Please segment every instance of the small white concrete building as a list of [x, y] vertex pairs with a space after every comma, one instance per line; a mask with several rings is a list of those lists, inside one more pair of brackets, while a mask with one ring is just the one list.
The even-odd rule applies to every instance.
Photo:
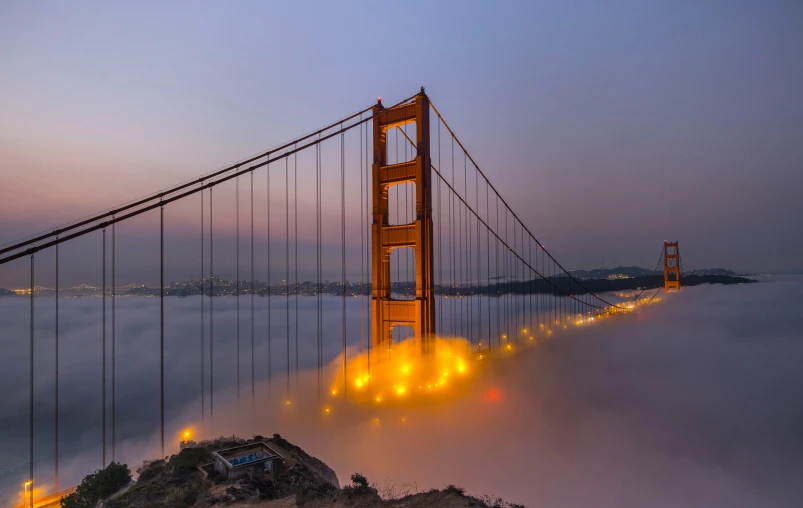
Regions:
[[229, 480], [233, 480], [247, 476], [261, 476], [267, 472], [272, 473], [284, 467], [284, 458], [264, 442], [243, 445], [222, 450], [212, 453], [215, 460], [215, 469]]

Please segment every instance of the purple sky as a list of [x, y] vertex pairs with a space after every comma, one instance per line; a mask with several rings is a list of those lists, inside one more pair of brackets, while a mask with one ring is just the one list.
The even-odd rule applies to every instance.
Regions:
[[[664, 239], [679, 239], [686, 269], [717, 266], [749, 271], [802, 270], [803, 166], [803, 30], [803, 5], [793, 1], [752, 2], [730, 1], [649, 2], [409, 2], [394, 5], [374, 2], [236, 2], [35, 3], [3, 1], [0, 10], [0, 243], [110, 207], [228, 164], [312, 130], [372, 103], [380, 94], [388, 105], [426, 87], [429, 95], [517, 213], [568, 268], [586, 268], [636, 264], [650, 268]], [[0, 280], [18, 284], [17, 265], [0, 269]], [[169, 227], [182, 229], [196, 219], [175, 215]], [[155, 229], [141, 230], [137, 242]], [[301, 174], [301, 186], [313, 184]]]

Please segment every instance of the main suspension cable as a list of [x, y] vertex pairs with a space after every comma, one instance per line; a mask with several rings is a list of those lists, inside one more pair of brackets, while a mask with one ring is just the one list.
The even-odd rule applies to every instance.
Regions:
[[[434, 105], [430, 101], [430, 105], [440, 120], [464, 152], [480, 174], [492, 188], [502, 202], [512, 215], [515, 220], [519, 222], [528, 234], [537, 242], [537, 240], [531, 231], [523, 223], [495, 188], [491, 185], [490, 181], [468, 152], [465, 147], [452, 130]], [[592, 294], [588, 289], [573, 276], [547, 251], [546, 253], [557, 265], [565, 274], [589, 293]], [[597, 299], [610, 306], [617, 306], [601, 298], [597, 295], [593, 295]]]
[[[265, 158], [265, 160], [225, 176], [221, 174], [236, 169], [251, 162], [251, 160], [239, 163], [223, 172], [219, 172], [194, 180], [190, 183], [181, 186], [181, 190], [193, 185], [198, 185], [197, 187], [167, 198], [167, 192], [156, 195], [161, 201], [144, 206], [128, 213], [99, 224], [95, 224], [69, 235], [34, 246], [22, 251], [0, 258], [0, 265], [51, 247], [101, 229], [111, 224], [123, 221], [135, 216], [142, 214], [230, 180], [253, 170], [257, 169], [301, 151], [359, 126], [375, 118], [376, 114], [353, 123], [305, 144], [292, 149], [286, 149], [298, 143], [301, 139], [286, 144], [260, 157], [253, 159]], [[67, 228], [56, 229], [38, 239], [44, 239], [72, 229], [93, 223], [122, 211], [129, 210], [133, 206], [126, 205], [83, 222], [72, 225]], [[37, 239], [31, 239], [0, 250], [0, 254], [15, 250], [34, 243]], [[393, 108], [406, 103], [415, 98], [413, 96], [390, 107]], [[203, 183], [205, 179], [209, 179], [220, 175], [219, 179]], [[282, 151], [280, 155], [270, 159], [270, 155]], [[142, 205], [154, 199], [147, 199], [136, 206]], [[359, 114], [350, 116], [349, 120], [359, 116]], [[302, 139], [307, 139], [312, 135], [308, 135]], [[339, 124], [335, 123], [329, 129]]]
[[[61, 235], [68, 231], [96, 222], [124, 211], [132, 209], [157, 199], [161, 202], [171, 194], [220, 176], [263, 158], [269, 157], [274, 154], [315, 136], [319, 136], [323, 133], [358, 117], [372, 110], [374, 105], [371, 106], [308, 134], [289, 142], [273, 148], [226, 167], [201, 176], [128, 203], [124, 203], [111, 210], [84, 217], [73, 223], [67, 223], [55, 229], [50, 230], [29, 238], [16, 241], [12, 244], [0, 249], [0, 254], [20, 249], [28, 245], [35, 244], [51, 237]], [[394, 107], [404, 104], [414, 99], [415, 95], [397, 103]]]

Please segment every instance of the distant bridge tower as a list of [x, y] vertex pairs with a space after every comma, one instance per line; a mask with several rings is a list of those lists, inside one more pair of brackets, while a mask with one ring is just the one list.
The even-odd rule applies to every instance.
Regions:
[[[373, 109], [373, 162], [372, 171], [373, 193], [372, 254], [372, 346], [389, 347], [391, 342], [393, 327], [399, 325], [411, 326], [423, 353], [431, 353], [435, 328], [435, 322], [433, 254], [433, 226], [432, 215], [429, 101], [423, 88], [413, 102], [388, 109], [379, 100]], [[416, 276], [415, 300], [398, 300], [391, 298], [390, 261], [392, 249], [414, 248]], [[416, 127], [416, 156], [412, 161], [387, 165], [387, 130], [413, 122]], [[390, 225], [389, 214], [389, 187], [410, 182], [415, 183], [416, 217], [414, 223]]]
[[680, 258], [678, 242], [670, 242], [664, 241], [664, 288], [666, 292], [675, 291], [679, 291], [680, 287], [680, 273], [679, 268], [680, 262]]

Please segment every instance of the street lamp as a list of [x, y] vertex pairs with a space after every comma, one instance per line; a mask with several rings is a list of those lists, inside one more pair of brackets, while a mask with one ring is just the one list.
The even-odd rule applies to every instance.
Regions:
[[27, 491], [28, 487], [32, 485], [32, 480], [28, 480], [24, 482], [24, 485], [23, 506], [28, 506], [28, 502]]

